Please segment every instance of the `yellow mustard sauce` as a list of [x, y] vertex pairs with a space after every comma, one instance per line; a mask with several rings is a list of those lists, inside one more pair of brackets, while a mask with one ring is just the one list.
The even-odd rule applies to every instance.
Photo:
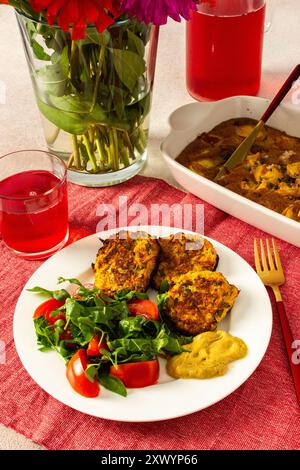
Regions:
[[193, 342], [183, 347], [188, 352], [183, 352], [168, 359], [167, 364], [167, 371], [169, 375], [175, 378], [184, 378], [189, 379], [193, 378], [202, 379], [206, 379], [223, 375], [227, 372], [229, 363], [236, 360], [243, 358], [247, 355], [248, 349], [244, 341], [231, 335], [225, 331], [221, 330], [217, 330], [200, 334], [194, 337]]

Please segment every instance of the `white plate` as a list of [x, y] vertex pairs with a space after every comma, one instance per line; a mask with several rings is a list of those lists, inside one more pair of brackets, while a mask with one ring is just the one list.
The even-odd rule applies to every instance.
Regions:
[[[199, 175], [180, 164], [175, 159], [187, 145], [193, 141], [200, 133], [209, 131], [222, 122], [231, 118], [246, 117], [259, 119], [271, 101], [262, 98], [242, 96], [238, 96], [214, 102], [195, 102], [179, 108], [170, 116], [169, 121], [171, 130], [161, 147], [162, 153], [167, 164], [176, 181], [185, 189], [220, 209], [262, 230], [300, 247], [300, 223], [245, 198]], [[293, 105], [280, 105], [267, 124], [293, 136], [300, 137], [300, 107]]]
[[[201, 410], [223, 399], [245, 382], [258, 366], [264, 355], [269, 342], [272, 325], [272, 313], [269, 298], [265, 288], [253, 269], [238, 255], [228, 248], [216, 241], [212, 240], [220, 258], [218, 270], [226, 276], [228, 280], [240, 289], [240, 294], [229, 316], [220, 324], [222, 328], [241, 338], [247, 343], [249, 350], [247, 357], [231, 364], [228, 372], [225, 376], [207, 380], [174, 380], [165, 373], [163, 360], [161, 366], [160, 382], [156, 385], [147, 388], [129, 390], [126, 399], [101, 388], [100, 396], [93, 399], [85, 398], [74, 392], [66, 379], [64, 360], [55, 352], [42, 353], [38, 351], [32, 317], [34, 310], [44, 299], [40, 296], [27, 292], [26, 289], [39, 285], [51, 289], [56, 289], [58, 276], [75, 277], [87, 282], [93, 278], [91, 266], [101, 242], [95, 234], [79, 241], [57, 253], [38, 268], [24, 287], [17, 304], [14, 317], [14, 338], [17, 351], [25, 368], [38, 385], [59, 401], [81, 412], [98, 417], [114, 420], [132, 422], [142, 422], [171, 419]], [[175, 233], [179, 230], [167, 227], [129, 227], [130, 231], [145, 230], [155, 236], [167, 236], [171, 233]], [[98, 236], [103, 239], [116, 231], [99, 232]]]

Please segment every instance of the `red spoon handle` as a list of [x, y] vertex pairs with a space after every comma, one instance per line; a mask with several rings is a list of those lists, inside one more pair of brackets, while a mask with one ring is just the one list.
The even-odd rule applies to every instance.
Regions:
[[[282, 301], [275, 302], [276, 303], [279, 316], [280, 320], [287, 353], [294, 381], [295, 388], [298, 402], [300, 406], [300, 362], [299, 360], [300, 356], [300, 352], [297, 353], [297, 344], [294, 339], [290, 327], [286, 314], [284, 305]], [[299, 343], [298, 350], [300, 347]]]
[[300, 74], [300, 64], [298, 64], [287, 79], [277, 94], [272, 101], [261, 119], [265, 124], [287, 94], [291, 88], [294, 82], [299, 78]]

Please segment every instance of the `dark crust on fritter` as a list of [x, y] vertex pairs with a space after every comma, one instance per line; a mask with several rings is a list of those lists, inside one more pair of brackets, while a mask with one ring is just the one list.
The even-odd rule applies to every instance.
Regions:
[[218, 266], [219, 262], [220, 259], [218, 253], [217, 255], [216, 262], [214, 267], [212, 271], [216, 271]]
[[[208, 270], [215, 271], [218, 264], [219, 258], [212, 244], [207, 240], [200, 236], [196, 237], [179, 233], [162, 239], [158, 239], [161, 249], [158, 265], [152, 278], [151, 284], [155, 289], [159, 290], [162, 282], [165, 280], [172, 286], [172, 277], [176, 276], [180, 274], [184, 274], [192, 270]], [[204, 242], [201, 248], [194, 250], [188, 250], [182, 246], [187, 244], [187, 242]]]
[[145, 292], [149, 286], [151, 276], [156, 264], [160, 248], [156, 239], [146, 234], [141, 238], [136, 238], [137, 233], [133, 234], [125, 232], [125, 240], [118, 235], [116, 237], [107, 239], [102, 241], [103, 246], [99, 249], [94, 267], [95, 273], [95, 286], [101, 290], [107, 295], [112, 295], [117, 292], [123, 290], [132, 290], [141, 292]]

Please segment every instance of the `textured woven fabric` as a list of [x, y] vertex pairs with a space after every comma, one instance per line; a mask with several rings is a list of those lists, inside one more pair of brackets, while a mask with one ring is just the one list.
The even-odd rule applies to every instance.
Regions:
[[[34, 383], [22, 366], [14, 346], [12, 329], [13, 315], [16, 302], [25, 283], [41, 263], [18, 260], [4, 246], [0, 240], [0, 339], [6, 343], [6, 364], [0, 366], [0, 422], [50, 449], [208, 449], [300, 449], [300, 410], [296, 400], [293, 384], [286, 356], [278, 319], [275, 315], [271, 342], [263, 361], [249, 380], [230, 396], [210, 408], [188, 416], [158, 423], [132, 424], [108, 421], [88, 416], [71, 409], [52, 398]], [[96, 226], [100, 219], [96, 214], [96, 207], [101, 203], [118, 205], [118, 195], [128, 195], [128, 206], [133, 202], [146, 204], [161, 203], [200, 204], [200, 199], [171, 187], [162, 181], [149, 178], [137, 177], [128, 182], [116, 187], [101, 189], [88, 189], [69, 184], [70, 222], [72, 235], [80, 236], [95, 232]], [[227, 245], [238, 253], [253, 265], [253, 238], [264, 236], [262, 232], [204, 203], [205, 209], [205, 234]], [[282, 290], [291, 326], [295, 337], [300, 339], [299, 288], [299, 249], [279, 240], [278, 245], [288, 279]]]

